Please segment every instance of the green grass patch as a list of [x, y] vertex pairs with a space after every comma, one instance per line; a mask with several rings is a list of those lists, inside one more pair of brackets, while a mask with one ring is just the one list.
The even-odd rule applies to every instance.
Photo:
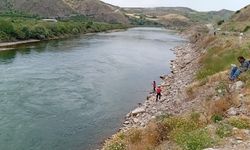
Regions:
[[196, 112], [194, 112], [189, 116], [191, 117], [170, 117], [164, 120], [164, 124], [167, 129], [168, 129], [169, 133], [169, 139], [176, 142], [181, 147], [186, 150], [200, 150], [208, 147], [212, 145], [214, 141], [211, 137], [207, 130], [205, 130], [199, 121], [200, 114]]
[[123, 143], [119, 142], [115, 142], [111, 144], [104, 150], [126, 150], [126, 145]]
[[202, 80], [208, 77], [217, 73], [225, 70], [226, 69], [230, 69], [230, 65], [233, 64], [238, 64], [237, 58], [239, 57], [237, 56], [245, 56], [245, 57], [249, 56], [248, 48], [231, 49], [225, 50], [218, 48], [212, 48], [208, 50], [206, 55], [203, 58], [201, 62], [202, 66], [203, 65], [201, 69], [198, 71], [196, 75], [197, 79]]
[[232, 135], [232, 126], [231, 126], [227, 124], [219, 124], [219, 125], [216, 130], [216, 134], [221, 138], [228, 137]]
[[230, 119], [229, 117], [228, 123], [233, 126], [240, 129], [249, 129], [250, 127], [250, 120], [248, 118], [236, 117], [231, 117]]
[[174, 136], [176, 143], [181, 146], [184, 150], [202, 150], [202, 149], [210, 147], [214, 142], [214, 141], [211, 137], [207, 130], [202, 129], [199, 129], [188, 132], [182, 131], [176, 131], [175, 135]]
[[214, 114], [211, 118], [211, 120], [215, 123], [219, 122], [223, 120], [223, 116], [219, 114]]

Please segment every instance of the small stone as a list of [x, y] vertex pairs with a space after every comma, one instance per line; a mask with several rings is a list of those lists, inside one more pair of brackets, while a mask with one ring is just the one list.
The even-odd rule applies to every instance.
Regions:
[[218, 93], [221, 94], [222, 92], [221, 88], [220, 90], [219, 88]]
[[237, 144], [239, 144], [243, 142], [242, 140], [237, 140]]
[[129, 121], [125, 121], [124, 124], [128, 125], [130, 122]]
[[238, 90], [242, 89], [244, 86], [244, 82], [240, 81], [237, 81], [235, 84], [235, 89]]
[[132, 112], [133, 115], [138, 115], [136, 114], [142, 113], [146, 111], [145, 108], [141, 107], [140, 107], [138, 108], [137, 108], [134, 110]]
[[132, 120], [136, 123], [140, 122], [139, 121], [139, 119], [135, 118]]
[[239, 140], [237, 141], [242, 140], [243, 140], [243, 138], [239, 136], [235, 138], [237, 139], [235, 140]]
[[156, 119], [156, 116], [152, 116], [151, 119]]

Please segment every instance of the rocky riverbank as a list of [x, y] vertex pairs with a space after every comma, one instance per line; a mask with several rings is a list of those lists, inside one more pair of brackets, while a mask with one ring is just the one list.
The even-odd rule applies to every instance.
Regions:
[[150, 120], [155, 118], [160, 115], [165, 114], [179, 114], [185, 112], [189, 106], [193, 102], [187, 102], [188, 97], [186, 93], [186, 87], [194, 80], [195, 74], [199, 67], [198, 59], [201, 54], [194, 44], [188, 43], [177, 47], [173, 49], [177, 59], [171, 61], [171, 65], [172, 73], [168, 75], [160, 76], [163, 80], [161, 86], [163, 91], [161, 100], [157, 102], [155, 100], [155, 94], [149, 94], [144, 104], [139, 104], [139, 106], [135, 109], [126, 115], [125, 121], [121, 130], [124, 131], [134, 127], [144, 127]]

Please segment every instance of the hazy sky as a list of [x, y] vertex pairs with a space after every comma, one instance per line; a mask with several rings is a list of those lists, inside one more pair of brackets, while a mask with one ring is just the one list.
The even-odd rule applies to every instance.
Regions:
[[102, 0], [102, 1], [115, 5], [125, 7], [150, 7], [165, 6], [170, 7], [179, 6], [188, 7], [193, 9], [202, 11], [215, 10], [226, 9], [233, 10], [237, 10], [249, 4], [250, 4], [250, 0]]

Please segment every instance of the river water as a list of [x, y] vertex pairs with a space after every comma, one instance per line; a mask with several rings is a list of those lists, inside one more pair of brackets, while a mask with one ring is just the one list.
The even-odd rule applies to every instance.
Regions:
[[170, 49], [181, 44], [185, 41], [174, 33], [161, 28], [134, 28], [123, 32], [105, 33], [100, 33], [95, 35], [81, 36], [69, 39], [59, 40], [26, 45], [17, 47], [15, 50], [0, 52], [0, 150], [83, 150], [96, 149], [104, 139], [117, 131], [122, 123], [124, 116], [140, 102], [144, 101], [147, 94], [151, 88], [151, 83], [153, 80], [160, 81], [158, 76], [169, 73], [170, 69], [169, 61], [174, 58], [174, 54]]

